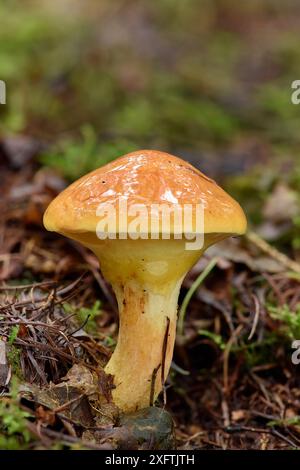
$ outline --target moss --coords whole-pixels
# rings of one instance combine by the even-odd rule
[[[0,401],[0,449],[5,450],[19,450],[27,447],[29,443],[33,438],[32,434],[29,431],[27,425],[27,419],[31,416],[28,412],[21,409],[18,396],[18,381],[13,377],[11,384],[10,398],[2,398]]]
[[[95,333],[97,330],[97,325],[96,320],[101,314],[101,308],[100,310],[101,305],[100,301],[96,301],[93,306],[89,308],[84,307],[78,308],[80,309],[74,308],[71,304],[65,303],[64,306],[66,313],[74,312],[75,311],[79,325],[83,325],[83,327],[87,332],[91,333]]]

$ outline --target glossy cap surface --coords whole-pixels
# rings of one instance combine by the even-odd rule
[[[84,176],[72,184],[56,197],[49,206],[44,216],[44,224],[47,229],[68,235],[90,232],[95,232],[99,218],[96,213],[100,203],[114,206],[118,217],[120,199],[127,202],[128,206],[134,204],[142,204],[149,209],[152,204],[165,204],[171,206],[202,203],[204,210],[204,233],[243,234],[246,230],[246,219],[243,211],[239,204],[212,180],[184,160],[163,152],[152,150],[141,150],[127,154],[100,168]],[[124,227],[118,226],[116,231],[123,231]]]

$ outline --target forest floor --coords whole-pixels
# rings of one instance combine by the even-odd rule
[[[96,258],[84,248],[65,238],[46,232],[42,224],[43,213],[49,202],[66,184],[52,169],[41,167],[36,161],[37,143],[23,138],[1,142],[1,172],[3,191],[1,209],[0,364],[0,448],[82,448],[113,448],[117,445],[112,430],[120,422],[116,408],[110,402],[110,384],[102,369],[116,344],[117,330],[116,304],[112,292],[101,276]],[[300,337],[300,264],[262,242],[261,238],[249,233],[247,237],[225,241],[209,250],[184,280],[180,302],[203,270],[210,263],[210,272],[191,298],[185,314],[183,335],[179,335],[175,348],[174,360],[166,386],[166,408],[174,418],[178,449],[283,449],[300,447],[300,419],[299,366],[292,364],[292,342]],[[273,223],[278,187],[268,200],[265,210],[269,214],[268,229],[279,230],[278,224]],[[291,195],[286,196],[289,208]],[[142,447],[152,445],[145,441]],[[132,446],[140,447],[135,441]]]

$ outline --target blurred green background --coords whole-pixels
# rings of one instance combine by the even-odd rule
[[[300,107],[291,103],[291,82],[300,78],[300,2],[295,0],[252,0],[248,2],[233,0],[161,0],[157,2],[125,0],[58,0],[24,1],[3,0],[0,5],[0,78],[7,83],[7,106],[0,106],[1,136],[23,134],[42,140],[45,149],[40,158],[41,163],[57,168],[67,180],[72,180],[92,169],[126,152],[139,148],[159,148],[184,157],[210,175],[219,179],[245,204],[251,220],[255,223],[261,222],[261,204],[281,180],[299,197],[300,175],[299,149],[300,139]],[[300,236],[297,242],[300,214],[294,211],[292,243],[300,245]]]

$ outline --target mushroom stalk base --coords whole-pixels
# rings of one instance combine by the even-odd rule
[[[117,345],[112,357],[106,367],[105,372],[114,375],[114,383],[116,387],[113,392],[113,401],[124,411],[129,412],[151,405],[161,390],[171,364],[176,331],[177,309],[177,304],[181,280],[177,282],[170,282],[164,289],[164,293],[154,293],[135,280],[131,280],[122,285],[118,283],[113,285],[118,302],[120,318],[119,333]]]

